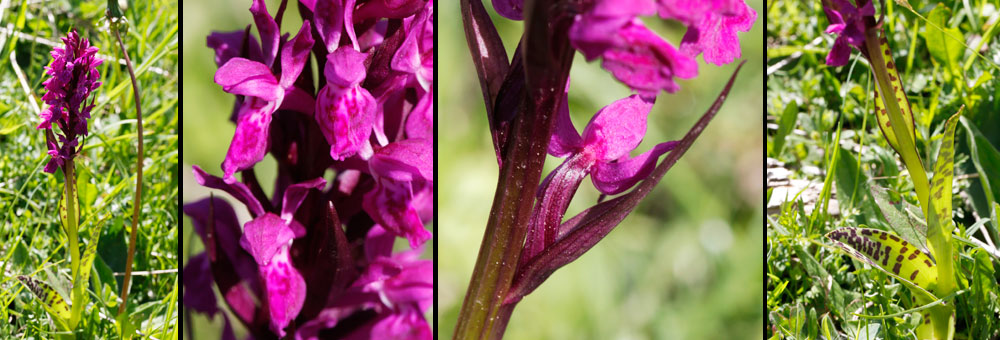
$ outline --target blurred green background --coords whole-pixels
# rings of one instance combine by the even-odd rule
[[[759,16],[751,31],[739,35],[746,63],[729,98],[707,130],[647,198],[620,226],[580,259],[559,270],[516,307],[505,336],[510,339],[761,339],[763,326],[763,140],[763,1],[749,2]],[[439,338],[450,339],[478,253],[494,191],[498,172],[476,74],[469,56],[457,4],[451,2],[439,7],[438,65],[446,65],[438,70],[438,222],[440,226],[438,282]],[[660,141],[680,139],[714,100],[737,65],[704,65],[702,59],[697,79],[679,81],[683,89],[676,94],[661,94],[650,116],[646,138],[633,154],[647,150]],[[595,62],[589,64],[577,53],[571,75],[570,110],[579,131],[598,109],[630,93]],[[523,29],[522,23],[496,16],[489,1],[485,2],[511,56]],[[655,18],[644,18],[647,24],[676,45],[684,34],[683,26]],[[596,202],[598,193],[587,178],[566,216],[572,216]],[[546,163],[546,173],[562,161],[550,156]]]

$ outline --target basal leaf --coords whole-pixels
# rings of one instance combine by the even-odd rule
[[[70,318],[70,307],[60,295],[51,287],[47,284],[39,280],[26,276],[17,276],[18,280],[28,288],[42,303],[44,309],[48,312],[60,329],[65,330],[69,329],[67,322]]]
[[[894,89],[895,100],[897,101],[911,141],[916,141],[915,137],[914,124],[912,110],[907,98],[892,57],[891,51],[885,38],[882,38],[880,42],[880,49],[886,60],[886,69],[889,79],[889,86]],[[909,150],[903,150],[890,123],[889,115],[884,101],[887,100],[879,90],[875,86],[875,101],[876,116],[879,127],[888,142],[898,153],[906,152]]]
[[[852,257],[881,270],[901,281],[905,285],[931,301],[935,299],[933,295],[926,291],[933,289],[937,281],[937,271],[934,263],[929,256],[908,242],[891,233],[874,229],[845,227],[837,229],[825,235],[836,245],[841,248]]]
[[[968,143],[973,163],[980,178],[980,182],[983,188],[986,199],[985,210],[980,212],[981,217],[990,214],[990,206],[998,202],[997,199],[1000,198],[1000,173],[996,170],[1000,168],[1000,153],[978,129],[966,117],[961,117],[960,120],[967,133]],[[995,221],[992,228],[987,228],[991,238],[994,240],[1000,240],[997,230],[1000,226],[999,216],[994,216],[993,220]]]
[[[964,107],[947,120],[943,139],[934,168],[930,198],[933,202],[932,206],[936,209],[936,214],[938,218],[938,225],[943,228],[942,232],[949,235],[955,224],[951,222],[952,212],[952,182],[954,174],[954,133],[960,116]]]
[[[962,32],[955,28],[947,27],[947,20],[952,17],[952,13],[946,6],[938,5],[931,12],[927,17],[928,23],[925,27],[925,31],[921,33],[927,44],[927,48],[934,60],[946,68],[950,70],[958,68],[964,49],[961,42],[955,39],[963,37]]]
[[[920,214],[920,209],[900,198],[893,200],[887,189],[872,185],[870,189],[873,198],[891,230],[910,243],[916,246],[927,254],[929,251],[926,246],[926,224],[913,216],[910,212]]]
[[[779,121],[778,129],[772,141],[771,157],[775,158],[779,157],[785,143],[785,140],[787,136],[792,130],[795,124],[798,113],[798,106],[796,101],[792,100],[786,106]]]
[[[845,207],[856,207],[858,202],[863,202],[865,193],[863,189],[863,183],[867,182],[867,178],[858,165],[857,159],[850,153],[841,147],[837,158],[836,165],[835,179],[837,186],[838,201]]]

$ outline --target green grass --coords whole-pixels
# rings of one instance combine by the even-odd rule
[[[727,101],[700,138],[639,207],[609,235],[579,259],[556,272],[516,307],[504,336],[511,339],[761,339],[763,322],[762,287],[763,218],[761,178],[763,141],[762,131],[763,1],[747,1],[761,15],[749,33],[739,33],[745,65]],[[499,172],[478,84],[456,4],[439,7],[439,57],[438,168],[439,238],[438,301],[441,312],[437,335],[443,340],[451,337],[482,239]],[[661,95],[649,116],[648,133],[636,153],[648,150],[657,143],[681,138],[721,91],[736,65],[721,67],[701,63],[697,79],[679,81],[681,92]],[[600,67],[600,62],[586,63],[578,53],[571,72],[570,109],[576,127],[581,129],[599,108],[629,95],[629,90]],[[510,56],[523,29],[522,23],[492,16]],[[599,194],[587,178],[572,202],[566,215],[571,217],[597,201]],[[645,22],[675,45],[684,34],[684,29],[649,16]],[[563,161],[549,156],[545,174]],[[492,13],[492,5],[486,0],[485,7]]]
[[[848,66],[826,67],[825,58],[836,37],[823,33],[828,24],[819,2],[775,0],[768,9],[768,93],[768,158],[781,163],[771,169],[782,181],[768,178],[767,249],[767,337],[777,339],[861,338],[866,339],[912,339],[917,320],[911,313],[895,314],[918,307],[908,289],[885,274],[848,257],[823,235],[839,227],[864,227],[884,229],[888,226],[869,194],[870,186],[884,187],[903,194],[902,199],[919,206],[910,177],[895,151],[886,143],[874,120],[871,76],[866,61],[855,48]],[[996,213],[989,207],[996,202],[1000,168],[996,149],[1000,144],[1000,86],[995,78],[1000,72],[995,53],[1000,47],[996,37],[1000,15],[996,1],[969,0],[965,1],[910,1],[912,11],[889,0],[884,21],[895,62],[914,113],[917,150],[926,169],[931,172],[942,141],[940,137],[946,119],[965,105],[964,117],[955,134],[955,183],[952,203],[957,236],[974,242],[953,242],[959,295],[952,300],[956,310],[956,339],[994,339],[1000,336],[1000,259],[987,243],[983,230],[996,246]],[[887,318],[867,318],[858,315],[894,315]]]
[[[59,226],[57,210],[63,181],[61,174],[51,175],[41,171],[47,161],[44,133],[34,128],[39,122],[37,115],[43,93],[44,68],[50,61],[51,43],[60,43],[59,38],[74,27],[98,49],[105,61],[99,68],[103,85],[95,92],[96,100],[83,150],[76,160],[82,210],[82,236],[97,223],[103,223],[91,284],[86,287],[92,302],[78,330],[77,338],[118,338],[115,319],[125,263],[134,192],[137,137],[133,96],[127,69],[117,62],[121,55],[106,28],[100,28],[105,8],[104,1],[10,1],[10,7],[0,9],[0,85],[0,187],[0,305],[0,338],[52,338],[54,327],[38,300],[16,280],[16,275],[28,275],[47,282],[68,299],[70,286],[67,239]],[[178,338],[176,308],[179,297],[177,242],[178,211],[177,110],[178,93],[177,2],[160,0],[134,3],[126,14],[131,27],[127,36],[123,36],[136,71],[142,94],[145,152],[144,185],[133,278],[127,311],[141,333],[156,339]]]

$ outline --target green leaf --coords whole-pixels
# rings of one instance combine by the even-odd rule
[[[964,52],[963,43],[959,39],[963,37],[962,32],[955,28],[947,27],[947,20],[952,17],[952,13],[946,6],[938,5],[931,12],[927,17],[930,24],[926,25],[924,32],[920,33],[927,43],[927,48],[934,60],[943,65],[953,73],[958,70],[960,58]]]
[[[798,106],[796,101],[791,100],[785,108],[780,119],[778,129],[773,139],[772,149],[770,153],[772,158],[778,158],[784,146],[786,137],[791,131],[795,124],[798,113]]]
[[[74,216],[68,216],[66,200],[67,196],[65,193],[65,188],[60,188],[64,191],[60,193],[59,212],[60,219],[62,228],[66,235],[73,237],[69,229],[70,225],[70,217],[75,221],[79,222],[79,204],[78,197],[74,195],[70,195],[69,199],[71,199],[71,204],[77,207],[74,212]]]
[[[922,252],[916,247],[894,234],[874,229],[846,227],[836,229],[825,236],[852,257],[878,269],[897,279],[921,297],[931,301],[937,299],[927,290],[932,290],[937,281],[937,268],[928,255]]]
[[[77,180],[77,193],[80,207],[86,211],[91,211],[97,196],[98,191],[95,185],[91,183],[92,175],[90,170],[79,162],[75,168]]]
[[[952,219],[952,184],[954,173],[954,153],[955,151],[954,134],[958,121],[961,116],[964,106],[951,117],[947,120],[943,139],[935,165],[930,197],[938,219],[938,226],[943,229],[939,231],[949,236],[954,226]]]
[[[996,198],[1000,198],[1000,172],[996,169],[1000,169],[1000,153],[978,129],[966,117],[961,117],[960,121],[967,132],[968,142],[972,158],[972,162],[976,169],[987,200],[986,207],[988,213],[990,205],[998,202]],[[990,237],[995,240],[1000,239],[996,229],[1000,226],[1000,222],[994,222],[994,228],[989,228]],[[998,221],[995,215],[993,221]]]
[[[895,233],[911,244],[916,246],[926,253],[930,251],[926,246],[926,224],[913,215],[922,216],[920,209],[904,200],[897,194],[895,199],[893,199],[887,189],[872,185],[870,189],[871,194],[889,227]]]
[[[867,183],[867,178],[860,168],[857,161],[852,154],[841,147],[836,165],[836,181],[838,192],[838,199],[844,207],[853,207],[855,203],[863,201],[865,192],[862,188],[862,183]]]
[[[47,284],[39,280],[26,276],[17,276],[18,280],[28,288],[42,303],[43,307],[50,315],[61,330],[69,330],[68,320],[70,319],[70,307],[60,295],[51,287]]]

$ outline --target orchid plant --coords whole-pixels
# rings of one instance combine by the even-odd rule
[[[255,339],[386,338],[429,339],[433,336],[424,314],[433,303],[433,261],[419,259],[432,234],[426,228],[433,214],[433,1],[282,0],[273,17],[263,0],[252,0],[249,7],[258,36],[251,35],[251,27],[233,32],[214,32],[207,36],[207,45],[214,50],[218,69],[213,80],[236,99],[231,118],[237,127],[217,177],[194,165],[193,174],[199,185],[227,192],[252,219],[240,223],[232,204],[214,195],[185,205],[184,209],[207,250],[190,258],[184,269],[184,303],[191,310],[212,317],[223,315],[223,339],[235,339],[229,317],[235,318]],[[270,152],[278,162],[272,198],[267,197],[254,172],[257,164]],[[283,17],[295,9],[304,21],[292,38],[279,32]],[[406,239],[405,249],[394,251],[397,238]],[[231,313],[220,308],[214,286]],[[320,69],[314,79],[312,59]]]
[[[80,151],[80,138],[88,134],[87,124],[93,105],[91,95],[101,84],[97,67],[104,61],[96,56],[98,48],[90,45],[89,40],[80,36],[76,31],[72,31],[62,38],[63,46],[56,46],[51,53],[53,60],[46,68],[46,74],[51,77],[43,82],[46,92],[42,98],[47,106],[40,114],[41,122],[36,129],[45,129],[49,160],[43,171],[54,174],[58,169],[63,175],[64,185],[60,202],[60,218],[62,229],[67,237],[67,249],[70,259],[72,289],[69,303],[47,283],[29,276],[18,276],[19,280],[38,298],[60,332],[60,337],[75,338],[73,331],[77,328],[89,299],[89,295],[85,290],[96,254],[96,247],[102,223],[92,223],[86,249],[81,255],[79,235],[81,227],[80,209],[78,201],[76,176],[77,170],[76,156]],[[59,133],[54,132],[53,124],[59,127]]]
[[[941,142],[933,168],[933,176],[930,181],[916,146],[917,136],[914,127],[914,117],[887,38],[887,28],[882,25],[883,17],[876,18],[873,2],[869,0],[823,0],[823,8],[830,23],[826,32],[838,35],[825,62],[831,66],[841,66],[846,64],[853,49],[858,49],[868,62],[876,87],[873,97],[876,121],[886,141],[898,154],[909,173],[920,207],[913,206],[900,197],[894,198],[884,189],[873,185],[871,193],[891,231],[865,228],[846,227],[837,229],[825,235],[831,242],[852,257],[881,271],[909,288],[917,307],[896,315],[912,314],[920,316],[920,325],[914,330],[918,339],[953,339],[955,335],[955,297],[961,293],[956,277],[956,266],[954,237],[955,223],[952,219],[952,184],[954,176],[955,131],[962,114],[962,108],[945,122],[942,133],[933,139],[941,138]]]
[[[501,339],[515,306],[549,277],[554,271],[578,258],[620,224],[694,142],[724,102],[736,76],[737,69],[711,107],[681,140],[663,142],[636,156],[630,155],[643,139],[650,110],[661,92],[673,93],[681,89],[676,79],[691,79],[698,75],[697,55],[709,64],[726,65],[741,57],[738,32],[747,32],[756,20],[756,12],[742,1],[695,1],[649,0],[622,2],[606,0],[572,1],[493,0],[495,11],[507,19],[524,21],[525,31],[512,58],[507,57],[502,40],[480,0],[463,0],[460,4],[467,41],[480,82],[500,174],[495,196],[481,248],[454,334],[455,339]],[[567,101],[571,60],[577,50],[589,61],[601,60],[601,65],[635,94],[613,102],[596,113],[580,134],[571,123]],[[688,28],[678,49],[645,26],[640,17],[654,15],[681,23]],[[565,221],[566,209],[587,175],[602,196],[602,201]],[[546,153],[565,160],[542,180],[542,169]]]
[[[58,169],[63,175],[64,187],[60,204],[60,222],[67,237],[72,279],[69,303],[47,283],[29,276],[18,276],[19,280],[40,300],[59,331],[56,335],[62,338],[74,338],[90,299],[90,294],[86,290],[97,253],[97,248],[103,226],[110,213],[106,213],[97,221],[96,211],[90,216],[81,216],[81,208],[77,190],[78,184],[76,156],[83,150],[79,139],[88,135],[88,125],[95,98],[90,96],[102,85],[97,67],[104,61],[97,56],[98,48],[90,45],[89,40],[82,37],[74,30],[62,38],[63,46],[56,46],[51,53],[53,60],[46,68],[46,74],[52,76],[43,83],[47,92],[41,97],[48,106],[38,114],[42,121],[36,128],[45,130],[49,160],[43,171],[54,174]],[[132,226],[124,280],[116,325],[120,336],[128,339],[136,332],[126,311],[141,203],[142,171],[142,138],[138,138],[135,193],[133,204]],[[127,27],[117,1],[108,1],[107,17],[109,26],[121,48],[133,85],[137,115],[137,135],[142,136],[141,103],[133,69],[124,44],[117,32]],[[88,244],[81,255],[79,235],[84,225],[89,225]],[[54,133],[53,124],[59,127],[60,133]],[[100,281],[94,281],[95,287],[100,285]]]

